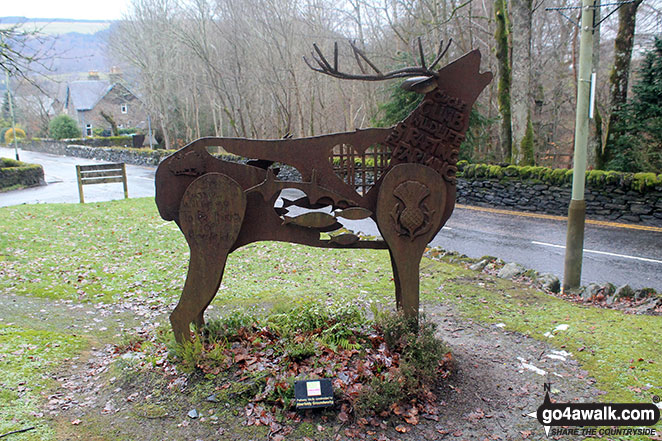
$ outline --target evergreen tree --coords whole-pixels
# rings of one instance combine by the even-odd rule
[[[662,37],[656,37],[653,48],[646,55],[639,73],[637,82],[633,87],[633,97],[627,105],[623,107],[619,113],[619,130],[622,134],[615,143],[613,157],[608,164],[608,168],[615,170],[636,172],[641,171],[660,172],[662,168]]]
[[[49,125],[49,135],[55,139],[66,139],[77,138],[81,136],[81,132],[76,121],[72,118],[65,114],[60,114],[52,120]]]
[[[399,83],[394,83],[389,86],[390,98],[387,102],[383,103],[378,106],[381,117],[373,121],[377,127],[388,127],[394,125],[403,120],[414,110],[423,99],[423,95],[415,92],[407,91],[401,88]]]
[[[423,95],[415,92],[403,90],[398,83],[394,83],[390,88],[390,99],[384,103],[379,105],[380,117],[373,120],[374,125],[378,127],[387,127],[392,126],[405,119],[419,104],[423,100]],[[494,159],[493,152],[487,152],[490,158],[478,158],[482,153],[480,147],[482,144],[484,150],[486,145],[489,145],[489,128],[496,120],[487,118],[477,110],[478,106],[477,102],[471,110],[469,117],[469,127],[466,133],[466,138],[460,147],[459,158],[461,160],[473,161],[475,159]],[[533,140],[532,125],[530,137],[532,144]],[[534,149],[531,145],[531,155]]]

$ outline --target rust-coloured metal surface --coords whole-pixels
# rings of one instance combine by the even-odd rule
[[[423,101],[405,120],[390,128],[376,128],[297,139],[259,140],[236,138],[202,138],[192,142],[163,161],[156,172],[156,204],[164,220],[174,220],[185,235],[191,251],[188,274],[180,301],[170,317],[177,342],[190,340],[190,324],[204,325],[204,312],[219,288],[228,254],[244,245],[261,240],[282,241],[320,247],[389,249],[393,269],[397,304],[408,316],[417,317],[419,302],[419,264],[426,245],[440,230],[452,213],[455,203],[456,181],[455,177],[459,148],[469,124],[469,112],[478,95],[492,79],[491,73],[479,73],[480,54],[476,49],[435,72],[431,70],[444,55],[441,51],[429,69],[422,60],[420,67],[382,73],[357,49],[353,47],[358,62],[367,64],[377,73],[360,75],[339,73],[336,54],[332,66],[315,45],[317,68],[307,61],[313,69],[338,78],[369,80],[413,77],[405,81],[405,87],[425,94]],[[364,219],[369,217],[375,221],[383,237],[383,241],[366,241],[351,233],[332,233],[343,227],[343,219]],[[231,153],[252,159],[247,165],[218,160],[206,151],[210,146],[219,146]],[[301,172],[302,182],[279,181],[273,162],[289,164]],[[282,189],[298,189],[306,195],[295,200],[284,200],[282,206],[275,206]],[[327,211],[293,215],[289,212],[295,207],[299,210],[327,207]],[[330,232],[331,240],[320,239],[320,232]]]

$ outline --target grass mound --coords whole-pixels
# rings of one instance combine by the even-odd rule
[[[433,421],[439,412],[434,391],[438,382],[448,377],[451,367],[451,354],[435,335],[436,325],[423,319],[419,324],[398,314],[373,310],[374,320],[367,319],[364,310],[350,304],[310,302],[288,307],[278,307],[259,316],[241,312],[234,312],[223,318],[210,321],[193,341],[182,346],[171,343],[170,361],[178,370],[199,375],[200,381],[211,380],[215,386],[215,399],[221,401],[240,401],[245,407],[248,425],[268,425],[277,420],[283,425],[296,421],[294,394],[294,383],[298,380],[330,378],[334,387],[335,412],[341,422],[356,421],[362,423],[391,416],[404,419],[403,424],[416,425],[420,414]],[[128,343],[118,346],[118,352],[145,351],[145,344]],[[153,350],[163,351],[157,344]]]

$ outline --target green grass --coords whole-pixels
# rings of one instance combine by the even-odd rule
[[[140,199],[126,203],[112,202],[100,204],[70,205],[60,204],[3,208],[0,226],[0,258],[6,276],[0,282],[0,289],[17,294],[32,295],[54,299],[67,299],[111,302],[123,296],[174,297],[182,287],[182,269],[186,267],[186,244],[179,231],[173,231],[174,223],[165,223],[158,216],[152,200]]]
[[[0,325],[0,392],[0,434],[31,427],[36,429],[19,435],[13,435],[12,440],[48,440],[55,439],[55,433],[47,423],[39,407],[41,393],[53,387],[53,381],[48,375],[62,361],[76,355],[86,347],[86,341],[79,337],[75,337],[57,332],[26,329],[14,326]]]
[[[124,201],[79,205],[52,204],[3,208],[0,226],[0,267],[7,275],[0,282],[0,290],[17,294],[60,299],[112,302],[128,295],[164,301],[176,300],[181,292],[188,263],[188,248],[183,236],[174,223],[162,221],[152,199],[133,199]],[[366,250],[359,252],[347,250],[317,249],[286,244],[257,243],[238,250],[230,256],[223,283],[217,299],[218,304],[252,304],[259,300],[280,302],[293,300],[310,295],[354,296],[358,292],[358,300],[379,297],[391,290],[391,273],[388,254],[382,251]],[[349,272],[352,277],[338,277]]]
[[[53,299],[70,299],[76,302],[115,302],[122,298],[132,297],[153,302],[171,302],[178,298],[182,288],[188,262],[188,248],[176,225],[160,219],[152,199],[125,200],[81,205],[77,204],[27,205],[0,209],[0,295],[18,294]],[[632,315],[570,303],[528,288],[471,271],[460,265],[424,259],[421,266],[421,297],[424,302],[452,302],[464,316],[488,323],[505,322],[507,329],[520,332],[570,352],[597,381],[596,387],[606,392],[599,400],[615,402],[649,402],[653,394],[662,395],[662,362],[659,345],[662,317]],[[378,250],[346,250],[322,249],[279,243],[258,243],[240,249],[230,256],[223,284],[213,304],[218,309],[270,308],[276,305],[304,303],[311,298],[364,303],[393,303],[392,276],[388,253]],[[34,379],[83,346],[80,341],[66,336],[64,328],[48,334],[32,330],[22,321],[19,328],[0,328],[0,350],[3,366],[1,383],[11,382],[0,394],[0,404],[9,403],[19,407],[9,412],[28,421],[38,396],[30,391],[26,400],[14,400],[17,380],[23,376]],[[39,340],[37,361],[27,363],[36,370],[24,373],[13,354],[20,344],[36,345]],[[553,338],[543,336],[563,322],[570,328]],[[42,353],[48,341],[62,340],[58,349]],[[0,426],[0,430],[22,427],[23,423],[10,426]]]

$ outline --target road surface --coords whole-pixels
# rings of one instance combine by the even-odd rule
[[[0,193],[0,206],[39,203],[79,203],[79,198],[75,165],[98,164],[104,163],[103,161],[63,156],[27,151],[19,149],[19,156],[21,161],[39,164],[44,168],[45,178],[48,185],[15,191]],[[154,197],[154,181],[155,167],[147,167],[137,166],[126,164],[129,197]],[[123,188],[121,183],[113,183],[109,184],[87,185],[83,186],[85,202],[97,202],[123,198]],[[15,159],[14,149],[0,147],[0,157]]]
[[[516,262],[540,272],[550,272],[562,278],[566,224],[561,218],[470,207],[458,206],[447,224],[431,244],[462,253],[475,258],[487,255],[498,257],[508,262]],[[637,229],[636,225],[630,226],[597,222],[586,224],[582,284],[611,282],[618,286],[627,283],[634,288],[651,287],[662,292],[662,228]],[[78,203],[78,192],[74,165],[96,163],[92,160],[59,156],[19,150],[21,160],[43,165],[48,186],[0,193],[0,206],[50,202]],[[154,168],[127,165],[129,197],[154,197]],[[122,184],[84,186],[85,200],[91,202],[123,198]],[[350,229],[373,235],[380,234],[372,220],[351,222]],[[14,158],[13,150],[0,147],[0,156]],[[290,198],[296,198],[295,190],[286,195]]]

